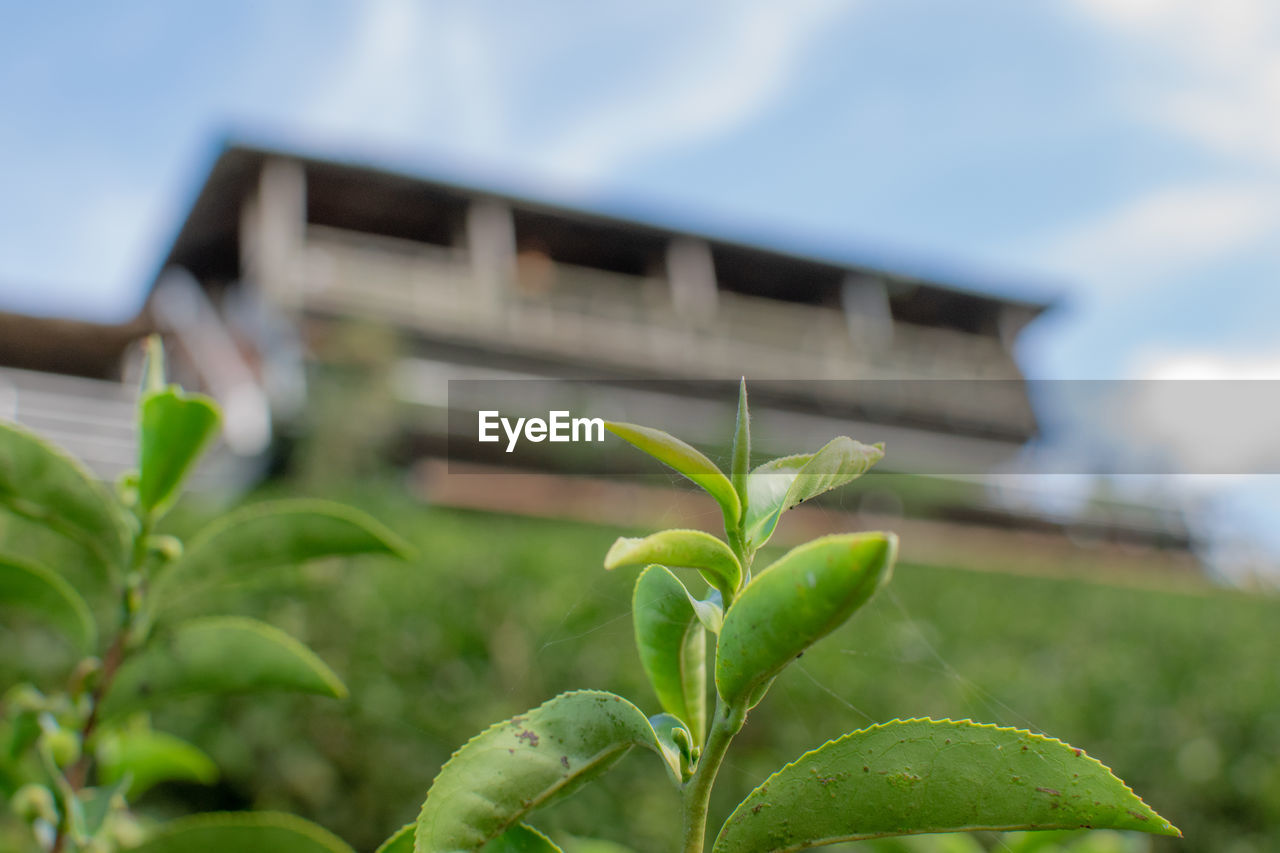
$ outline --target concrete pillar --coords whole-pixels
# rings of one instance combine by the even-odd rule
[[[515,277],[517,252],[514,221],[510,207],[501,201],[490,199],[478,199],[470,203],[466,217],[466,243],[476,290],[477,302],[496,308],[501,305]]]
[[[303,166],[294,160],[269,159],[261,170],[257,191],[248,199],[242,211],[240,224],[241,268],[245,277],[267,301],[286,307],[296,307],[302,300],[302,251],[304,246],[306,222],[306,178]]]
[[[845,315],[850,337],[855,343],[874,351],[887,349],[893,342],[893,321],[886,287],[881,279],[865,275],[851,274],[846,276],[841,286],[841,304]]]
[[[703,241],[679,236],[667,245],[666,268],[673,304],[679,316],[689,318],[697,322],[706,322],[715,318],[718,304],[718,290],[713,258],[709,246]]]

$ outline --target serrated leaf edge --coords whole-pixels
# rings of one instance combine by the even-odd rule
[[[416,832],[416,822],[412,822],[404,825],[398,829],[375,849],[374,853],[383,853],[400,840],[406,833],[412,838]]]
[[[758,791],[767,787],[774,778],[803,762],[811,756],[829,746],[866,733],[912,723],[928,723],[955,726],[967,726],[980,729],[1010,733],[1057,745],[1073,751],[1100,767],[1155,816],[1159,818],[1181,838],[1182,832],[1148,804],[1109,767],[1085,751],[1057,738],[1027,730],[987,723],[978,723],[970,719],[956,720],[945,718],[914,717],[905,719],[899,718],[852,731],[805,752],[770,775],[747,795],[724,822],[713,846],[713,853],[722,853],[719,843],[722,835],[747,800]],[[772,853],[786,853],[823,845],[904,835],[928,834],[928,831],[867,834],[826,838],[794,847],[780,848]],[[988,831],[1030,829],[1069,829],[1081,827],[1031,827],[967,826],[956,827],[948,831]]]
[[[552,702],[571,696],[593,696],[626,702],[632,705],[648,723],[648,719],[640,709],[623,697],[608,691],[584,689],[563,692],[516,716],[526,716],[541,710]],[[569,777],[548,789],[538,798],[529,800],[530,805],[501,827],[500,831],[484,842],[497,837],[521,821],[528,814],[534,811],[550,799],[576,777]],[[472,744],[490,733],[508,725],[513,718],[509,717],[492,724],[473,736],[455,750],[437,773],[428,789],[426,800],[430,800],[430,794],[436,783],[456,758]],[[629,743],[619,748],[603,750],[590,758],[583,766],[586,773],[595,768],[603,760],[616,754],[628,751],[637,744]],[[667,757],[662,755],[659,738],[654,731],[653,751],[657,752],[669,774],[679,778],[679,770],[671,768]],[[421,812],[426,806],[425,799],[419,818],[414,825],[419,826],[421,819]]]

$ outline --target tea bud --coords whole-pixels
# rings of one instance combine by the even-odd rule
[[[41,747],[47,750],[50,757],[58,767],[67,767],[79,759],[81,752],[80,736],[76,733],[62,728],[48,728],[40,736]]]
[[[29,823],[39,819],[56,824],[58,817],[55,802],[52,792],[46,787],[38,784],[26,784],[15,792],[10,801],[10,806],[15,815]]]

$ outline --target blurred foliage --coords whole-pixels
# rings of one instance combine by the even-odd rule
[[[1215,590],[1194,594],[1132,589],[1075,581],[904,565],[883,595],[783,674],[765,702],[753,712],[723,770],[712,812],[717,820],[774,768],[824,741],[873,721],[916,716],[970,718],[1050,732],[1104,760],[1186,833],[1185,841],[1095,834],[1057,838],[1031,833],[1045,851],[1264,851],[1280,849],[1280,668],[1274,639],[1280,601]],[[207,749],[225,773],[218,786],[160,785],[138,807],[155,815],[246,806],[290,810],[318,821],[362,849],[370,849],[414,815],[435,773],[456,747],[488,725],[571,688],[599,688],[627,695],[649,714],[658,710],[636,659],[628,604],[636,570],[603,571],[600,562],[615,536],[633,531],[424,507],[393,488],[367,487],[330,496],[358,505],[419,546],[418,563],[325,562],[238,589],[223,608],[262,617],[306,641],[348,682],[352,698],[344,702],[289,696],[195,699],[156,712],[157,725]],[[677,797],[645,763],[654,757],[636,753],[598,784],[538,815],[535,824],[552,834],[598,835],[643,850],[671,849],[679,830]],[[34,628],[0,625],[2,677],[59,672],[69,654]],[[922,837],[846,846],[849,850],[902,851],[1031,850],[1021,838]],[[170,519],[176,533],[195,524],[200,514],[188,508]],[[11,526],[0,538],[31,536]]]

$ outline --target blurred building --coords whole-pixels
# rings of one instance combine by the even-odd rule
[[[225,405],[230,454],[259,459],[273,433],[302,432],[329,414],[318,412],[316,382],[336,372],[365,397],[345,410],[404,460],[443,455],[450,428],[445,382],[451,378],[576,377],[602,383],[646,380],[678,397],[687,383],[719,379],[775,380],[753,410],[759,423],[803,424],[818,440],[863,424],[856,437],[887,440],[904,473],[928,473],[946,459],[964,458],[995,465],[1036,435],[1037,425],[1012,348],[1021,330],[1050,306],[999,298],[878,268],[797,255],[462,186],[280,151],[230,145],[215,160],[153,282],[145,318],[124,331],[68,337],[43,364],[21,345],[0,348],[5,363],[102,379],[128,371],[121,339],[152,325],[167,332],[186,380],[209,390]],[[1105,539],[1121,529],[1130,540],[1186,551],[1186,531],[1165,519],[1107,518],[1101,529]],[[1047,524],[982,505],[981,489],[965,489],[946,512],[991,526],[1027,528]],[[653,418],[700,445],[722,430],[723,416],[684,404],[685,424]],[[990,379],[980,400],[959,379]],[[949,484],[920,503],[937,511],[937,495],[960,494]],[[119,467],[100,446],[91,456],[106,469]],[[93,343],[94,354],[73,355],[74,339]],[[35,373],[11,374],[30,385]],[[855,400],[846,381],[860,380]]]

